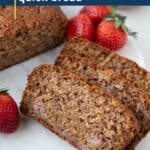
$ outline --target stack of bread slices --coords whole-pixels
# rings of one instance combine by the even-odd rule
[[[74,38],[67,42],[59,57],[57,59],[54,65],[45,64],[36,67],[28,78],[28,83],[24,93],[21,105],[21,111],[26,115],[33,118],[58,135],[69,142],[80,150],[113,150],[134,149],[136,145],[148,132],[150,128],[150,73],[144,69],[140,67],[134,62],[126,58],[124,58],[109,50],[87,40],[78,38]]]

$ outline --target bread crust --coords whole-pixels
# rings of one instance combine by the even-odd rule
[[[65,37],[65,28],[67,23],[67,19],[66,17],[58,6],[17,6],[17,17],[16,21],[13,17],[13,6],[7,6],[5,7],[0,7],[0,17],[1,15],[0,22],[0,70],[11,65],[18,63],[45,51],[49,50],[59,45],[64,41]]]

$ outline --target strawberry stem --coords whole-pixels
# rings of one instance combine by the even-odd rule
[[[0,93],[7,94],[8,94],[8,91],[10,91],[6,88],[2,88],[1,90],[0,88]]]
[[[113,10],[111,14],[104,19],[107,21],[114,21],[115,23],[115,27],[117,28],[121,27],[128,35],[134,37],[136,40],[137,36],[137,32],[134,32],[129,29],[126,25],[125,23],[126,21],[126,16],[122,16],[122,15],[116,13],[116,10]],[[117,8],[112,8],[115,9]]]

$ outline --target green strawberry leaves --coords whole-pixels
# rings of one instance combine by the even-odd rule
[[[134,32],[129,29],[126,25],[126,16],[121,15],[116,12],[116,6],[110,6],[111,12],[111,14],[106,17],[105,18],[106,21],[114,21],[115,23],[115,27],[117,28],[121,27],[128,35],[134,37],[136,40],[137,36],[137,32]]]

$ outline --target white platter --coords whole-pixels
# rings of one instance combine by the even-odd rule
[[[21,119],[21,123],[19,129],[14,134],[8,135],[0,134],[0,150],[72,150],[76,148],[74,148],[66,142],[55,135],[36,122],[30,119],[26,119],[22,117]],[[39,64],[46,63],[54,63],[54,61],[63,46],[61,46],[57,48],[33,58],[29,60],[9,68],[2,71],[0,71],[0,88],[4,87],[8,87],[12,96],[14,97],[18,105],[19,105],[26,82],[27,76],[31,71],[33,68]],[[141,51],[138,47],[136,41],[132,39],[129,39],[127,44],[123,49],[119,51],[119,54],[136,61],[139,64],[144,67],[145,66],[143,57]],[[77,14],[81,7],[77,6],[66,6],[68,7],[63,6],[62,8],[68,17],[72,17],[72,16]],[[147,135],[145,139],[143,139],[137,147],[137,150],[149,150],[150,148],[150,134],[148,135]]]

